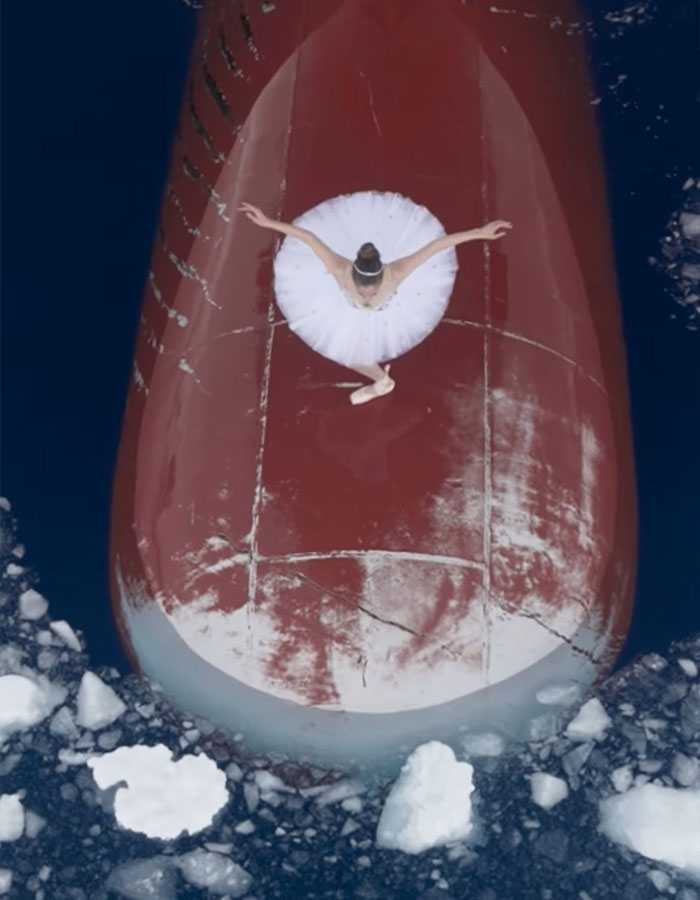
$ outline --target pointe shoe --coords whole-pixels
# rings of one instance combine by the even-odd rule
[[[395,381],[388,376],[390,365],[384,367],[385,377],[381,380],[353,391],[350,395],[350,401],[353,405],[357,405],[365,403],[391,392],[395,386]]]

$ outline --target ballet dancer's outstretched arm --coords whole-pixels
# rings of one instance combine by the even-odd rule
[[[289,235],[307,244],[322,262],[330,273],[337,277],[350,264],[349,260],[331,250],[330,248],[311,232],[297,226],[271,219],[258,208],[245,201],[237,210],[245,212],[248,218],[257,225]]]
[[[459,244],[474,240],[493,240],[503,237],[513,226],[508,220],[494,220],[483,227],[451,234],[438,238],[411,254],[389,263],[397,285],[417,268],[437,253]]]

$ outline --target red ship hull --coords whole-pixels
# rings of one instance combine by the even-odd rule
[[[368,757],[458,728],[497,728],[524,737],[547,708],[534,697],[552,681],[587,683],[611,667],[630,620],[634,575],[636,509],[624,356],[600,154],[575,6],[566,0],[518,0],[503,11],[484,2],[397,0],[289,0],[266,12],[256,3],[242,16],[231,2],[212,2],[202,13],[138,335],[113,495],[111,574],[115,613],[132,660],[180,706],[231,730],[245,730],[252,743],[317,758]],[[275,237],[235,211],[244,199],[287,222],[328,197],[370,189],[398,192],[428,207],[451,232],[503,217],[515,225],[505,240],[459,247],[460,269],[445,319],[424,342],[394,363],[395,392],[362,408],[347,403],[352,373],[314,353],[290,332],[274,302],[271,282]]]

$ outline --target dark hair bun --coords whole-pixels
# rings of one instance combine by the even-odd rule
[[[358,252],[358,259],[370,259],[379,258],[379,253],[377,249],[373,243],[364,243],[360,248]]]

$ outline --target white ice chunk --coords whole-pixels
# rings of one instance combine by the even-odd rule
[[[46,612],[48,608],[48,601],[39,593],[33,589],[28,589],[21,594],[19,599],[20,617],[31,620],[36,620],[42,617]]]
[[[19,839],[22,835],[24,831],[25,819],[24,809],[20,797],[20,793],[14,794],[4,794],[0,795],[0,842],[11,842]]]
[[[469,763],[457,761],[452,748],[438,741],[430,741],[420,746],[409,756],[389,794],[381,813],[377,829],[376,842],[378,846],[416,854],[430,848],[468,837],[472,829],[470,794],[474,790],[472,782],[473,768]]]
[[[664,891],[671,885],[671,878],[667,873],[656,869],[652,869],[647,874],[649,878],[657,889],[660,891]]]
[[[466,735],[462,740],[462,745],[467,756],[473,757],[486,756],[493,757],[502,755],[505,746],[503,738],[499,734],[488,732],[478,734]]]
[[[99,729],[105,727],[115,721],[126,710],[126,706],[111,687],[106,684],[96,675],[92,672],[86,671],[82,678],[78,692],[77,703],[78,708],[76,719],[77,723],[83,727],[90,729]]]
[[[52,631],[59,636],[66,645],[77,652],[81,652],[82,648],[79,640],[69,623],[63,620],[50,622],[49,626]]]
[[[580,709],[578,713],[568,725],[565,731],[566,736],[572,740],[579,741],[598,740],[603,738],[606,730],[610,725],[612,721],[597,698],[590,698]]]
[[[322,793],[317,797],[316,802],[321,807],[326,806],[356,796],[365,792],[367,788],[362,782],[356,779],[344,779],[324,789]]]
[[[228,778],[236,782],[240,782],[243,778],[243,772],[239,765],[234,762],[230,762],[225,771]]]
[[[75,723],[74,717],[69,707],[63,706],[56,711],[49,725],[49,729],[51,733],[62,737],[75,738],[79,737],[79,731]]]
[[[0,868],[0,896],[8,893],[12,884],[13,874],[11,870],[4,868]]]
[[[625,764],[613,770],[610,775],[611,782],[617,791],[621,793],[627,791],[631,786],[634,780],[631,765]]]
[[[228,802],[229,794],[226,788],[226,776],[207,755],[187,755],[176,761],[172,760],[173,753],[165,746],[161,744],[154,746],[123,746],[111,752],[87,762],[99,787],[105,789],[124,781],[127,786],[118,788],[115,797],[115,814],[122,827],[157,838],[174,839],[184,832],[193,834],[209,826],[217,812]]]
[[[691,757],[679,752],[674,755],[671,766],[670,773],[676,782],[684,787],[688,787],[694,784],[698,780],[700,773],[700,760],[696,757]],[[700,834],[698,839],[700,840]]]
[[[531,793],[533,801],[542,808],[546,809],[550,809],[568,796],[569,790],[566,781],[547,773],[540,772],[527,776],[531,784]]]
[[[25,833],[28,838],[32,839],[36,838],[43,828],[46,826],[47,822],[42,816],[31,810],[27,809],[25,812]]]
[[[572,683],[557,684],[547,685],[536,692],[535,697],[539,703],[547,705],[569,705],[576,701],[581,692],[580,686]]]
[[[25,571],[25,567],[12,563],[7,563],[6,570],[7,574],[13,577],[16,577],[20,575]]]
[[[175,860],[186,880],[197,887],[207,888],[212,894],[228,894],[233,898],[239,897],[247,892],[254,879],[240,866],[221,854],[200,849],[196,849],[181,856]]]
[[[600,829],[611,839],[651,859],[659,860],[682,869],[692,876],[700,879],[700,790],[679,789],[649,783],[635,787],[623,794],[613,795],[600,802]]]
[[[341,829],[340,836],[344,837],[354,832],[360,828],[360,826],[353,818],[348,818]]]
[[[7,511],[11,511],[11,504],[9,500],[3,496],[0,496],[0,508],[1,508]]]
[[[0,746],[11,733],[36,725],[49,715],[56,706],[63,702],[67,693],[65,689],[50,682],[41,675],[35,680],[22,675],[9,674],[0,677]]]
[[[700,215],[686,211],[682,211],[680,215],[679,220],[682,232],[687,238],[695,238],[700,237]]]
[[[265,770],[256,770],[253,775],[254,780],[261,791],[272,791],[295,792],[295,789],[288,786],[277,776]]]
[[[157,856],[149,859],[139,859],[127,862],[112,870],[105,886],[127,900],[176,900],[177,880],[177,870],[170,857]]]
[[[58,758],[61,763],[65,765],[82,765],[95,755],[93,751],[76,751],[69,748],[63,748],[58,750]]]
[[[695,662],[690,659],[684,658],[677,661],[679,665],[686,675],[693,678],[697,676],[698,672],[698,668]]]

